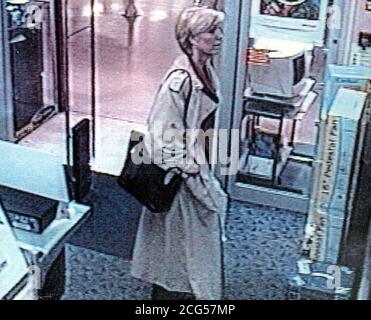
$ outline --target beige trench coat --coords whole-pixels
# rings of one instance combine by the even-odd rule
[[[196,166],[201,166],[201,173],[187,177],[176,196],[169,212],[165,213],[152,213],[148,210],[143,209],[137,234],[133,257],[131,272],[134,277],[159,285],[170,291],[193,293],[197,299],[213,300],[222,298],[222,246],[224,219],[227,208],[227,197],[217,180],[206,165],[187,163],[183,164],[179,161],[184,155],[184,148],[180,147],[177,152],[166,143],[162,142],[161,150],[153,150],[162,152],[165,159],[161,166],[165,169],[177,166],[186,173]],[[191,85],[189,75],[182,71],[176,71],[166,78],[162,84],[156,97],[149,121],[149,136],[155,141],[162,138],[155,131],[154,125],[164,128],[175,128],[181,131],[185,129],[183,120],[185,100],[189,94]],[[213,101],[202,92],[203,84],[194,72],[187,57],[183,56],[177,59],[171,70],[178,69],[186,69],[191,76],[192,86],[192,94],[186,120],[186,128],[199,129],[203,121],[217,108]],[[187,156],[199,159],[205,158],[204,147],[190,134],[191,138],[187,140],[188,150],[196,150]],[[171,141],[179,146],[184,146],[181,138]],[[210,65],[209,70],[216,82],[216,76]],[[146,144],[148,149],[152,140],[147,139]]]

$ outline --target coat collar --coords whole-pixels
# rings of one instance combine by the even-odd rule
[[[212,100],[216,103],[219,103],[219,99],[218,94],[219,96],[218,80],[217,80],[210,61],[208,62],[207,67],[210,72],[210,74],[213,78],[212,80],[214,83],[216,92],[212,91],[209,87],[206,86],[197,74],[190,59],[187,55],[183,54],[183,55],[177,58],[174,63],[173,68],[179,68],[187,70],[190,74],[192,79],[193,86],[198,89],[202,90]]]
[[[190,76],[191,74],[192,82],[194,87],[201,90],[205,88],[203,83],[197,75],[194,70],[189,58],[184,54],[183,54],[176,59],[173,65],[174,70],[175,69],[184,69],[189,72]]]

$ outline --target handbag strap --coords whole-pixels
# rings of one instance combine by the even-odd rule
[[[190,73],[186,69],[180,68],[179,68],[172,70],[167,76],[165,81],[169,79],[170,77],[174,72],[181,71],[185,72],[188,76],[190,81],[190,89],[188,94],[186,98],[185,105],[185,111],[183,115],[183,120],[184,126],[187,130],[187,119],[189,108],[190,101],[192,96],[193,88],[192,78]]]

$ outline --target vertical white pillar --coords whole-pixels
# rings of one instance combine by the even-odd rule
[[[234,1],[224,1],[224,10],[226,14],[226,20],[224,26],[224,41],[218,70],[221,82],[221,92],[222,98],[219,113],[217,128],[226,130],[239,129],[240,120],[242,116],[243,95],[247,70],[246,61],[246,52],[248,45],[251,1],[245,0]],[[215,168],[215,172],[219,177],[225,187],[235,184],[235,175],[229,176],[220,176],[221,166],[219,163]],[[225,154],[226,153],[240,150],[231,150],[232,141],[229,141],[229,146],[223,146]]]

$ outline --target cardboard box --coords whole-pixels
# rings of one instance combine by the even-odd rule
[[[322,146],[318,166],[316,182],[310,208],[310,212],[309,223],[314,224],[315,228],[310,251],[310,258],[322,261],[331,256],[331,261],[336,262],[334,259],[337,255],[340,247],[341,237],[337,231],[335,236],[330,232],[331,228],[340,228],[340,224],[343,225],[346,217],[346,211],[349,206],[349,191],[356,189],[352,184],[357,183],[358,178],[353,175],[359,171],[353,171],[356,167],[355,160],[359,159],[360,150],[363,146],[359,145],[359,141],[364,141],[359,137],[365,134],[365,125],[363,119],[365,119],[365,108],[367,100],[367,93],[344,88],[340,88],[332,105],[327,118],[326,127],[323,127],[322,140]],[[333,252],[336,247],[335,253],[327,254],[329,244]],[[328,231],[323,231],[324,227]],[[331,235],[331,239],[327,238]]]
[[[349,66],[329,65],[326,72],[323,107],[322,111],[324,116],[326,116],[336,96],[338,89],[342,87],[347,88],[364,91],[371,89],[371,68],[360,66]]]
[[[289,279],[288,294],[288,300],[348,300],[352,299],[354,279],[354,272],[348,268],[343,266],[339,266],[334,264],[317,262],[318,263],[308,263],[308,273],[306,274],[300,273],[300,269],[293,277]]]

